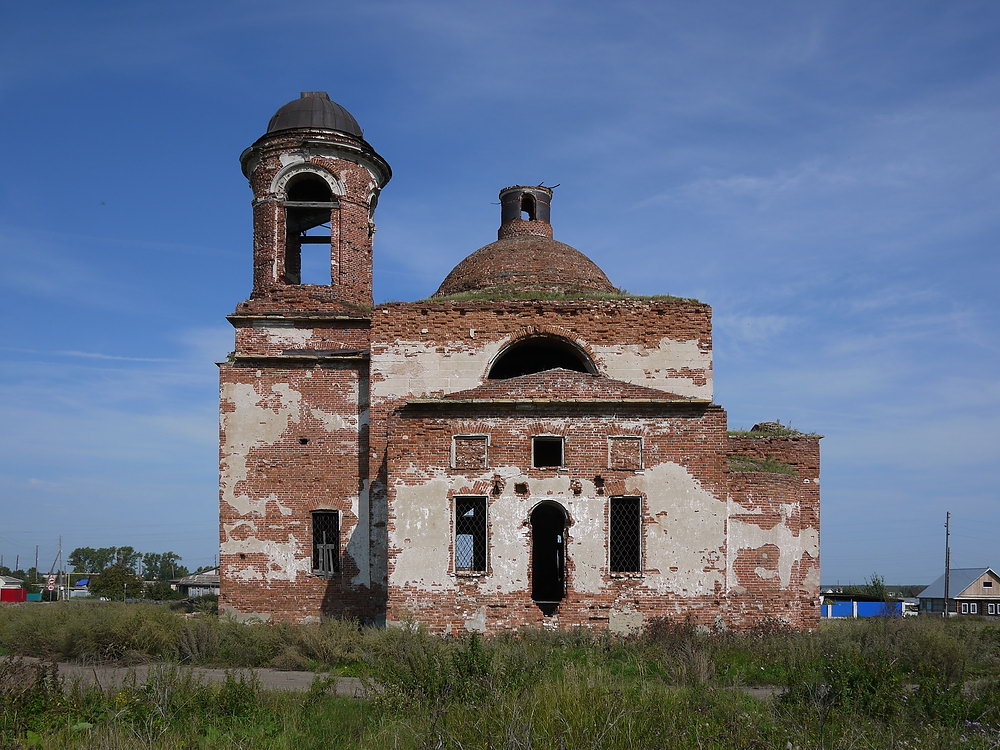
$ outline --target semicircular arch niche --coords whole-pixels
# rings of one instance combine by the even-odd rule
[[[538,335],[520,339],[512,343],[500,353],[490,368],[487,379],[505,379],[560,368],[585,373],[596,374],[596,368],[588,355],[581,349],[570,341],[556,336]]]

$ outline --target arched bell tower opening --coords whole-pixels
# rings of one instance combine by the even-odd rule
[[[339,207],[328,182],[316,172],[302,171],[291,177],[286,186],[284,276],[286,283],[329,285],[333,283],[332,272],[332,235],[330,229],[332,212]],[[326,229],[317,233],[309,234],[309,229]]]
[[[531,598],[547,617],[554,614],[565,595],[566,535],[568,524],[568,517],[564,508],[555,502],[545,501],[536,506],[531,512],[529,519],[531,531]]]
[[[554,336],[533,336],[515,342],[501,352],[489,370],[488,379],[505,379],[560,368],[585,373],[596,374],[596,369],[592,361],[579,347],[564,339]]]
[[[241,166],[253,192],[254,232],[254,282],[250,302],[257,310],[289,310],[289,304],[310,306],[314,310],[339,308],[345,303],[366,308],[372,306],[372,255],[375,206],[379,193],[391,177],[391,169],[365,139],[359,125],[352,115],[323,92],[303,92],[300,98],[283,105],[269,121],[267,131],[240,155]]]

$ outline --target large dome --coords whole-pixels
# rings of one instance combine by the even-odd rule
[[[448,275],[434,296],[443,296],[490,289],[514,292],[526,291],[568,293],[585,291],[604,292],[617,291],[600,268],[577,249],[547,237],[534,235],[521,235],[504,238],[479,249],[460,262]]]
[[[283,130],[303,128],[333,130],[342,132],[359,137],[363,135],[361,128],[353,116],[344,108],[331,100],[326,92],[302,92],[299,99],[294,100],[279,108],[268,124],[267,133]]]
[[[483,247],[462,260],[449,274],[433,296],[438,297],[464,293],[491,290],[499,295],[539,292],[566,294],[586,292],[617,292],[602,270],[578,249],[552,239],[552,228],[549,220],[552,189],[544,186],[511,186],[500,191],[501,221],[497,241]]]

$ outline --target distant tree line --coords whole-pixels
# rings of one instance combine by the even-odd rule
[[[142,553],[130,546],[97,548],[79,547],[70,552],[67,559],[71,582],[89,578],[87,586],[92,595],[114,599],[133,598],[144,598],[162,600],[183,598],[181,594],[170,587],[169,580],[186,576],[192,572],[180,563],[181,557],[171,551],[159,553]],[[34,568],[13,570],[0,565],[0,574],[21,579],[27,584],[44,580],[46,572],[38,571]],[[197,573],[208,570],[211,566],[203,566],[193,572]]]

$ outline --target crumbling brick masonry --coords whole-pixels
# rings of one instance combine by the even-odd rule
[[[422,622],[441,632],[490,632],[509,628],[587,626],[629,633],[656,616],[733,629],[776,620],[804,629],[818,624],[819,438],[766,424],[746,434],[730,434],[724,410],[712,402],[711,308],[701,302],[667,297],[641,298],[622,294],[584,253],[552,239],[551,188],[518,185],[502,190],[499,237],[458,264],[431,299],[372,306],[372,249],[375,204],[391,173],[350,114],[321,92],[309,92],[278,110],[265,133],[240,158],[253,193],[254,275],[252,295],[228,318],[236,330],[236,349],[220,367],[220,543],[223,610],[238,618],[306,622],[325,617],[352,617],[371,622]],[[321,253],[321,283],[304,283],[308,252]]]

